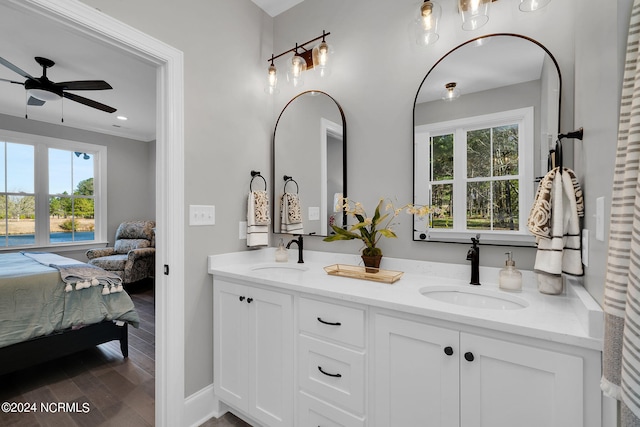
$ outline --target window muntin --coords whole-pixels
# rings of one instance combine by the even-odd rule
[[[419,204],[427,204],[437,208],[439,212],[428,219],[414,218],[414,237],[420,240],[437,239],[465,240],[479,232],[483,235],[494,235],[490,238],[523,241],[531,240],[525,228],[527,212],[522,207],[529,206],[533,196],[533,156],[533,107],[416,127],[416,156],[415,160],[416,180],[414,184],[415,202]]]
[[[0,135],[0,250],[24,247],[43,247],[104,241],[106,232],[106,204],[101,202],[102,195],[106,195],[106,147],[45,137],[2,131]]]

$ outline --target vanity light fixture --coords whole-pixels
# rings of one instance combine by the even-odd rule
[[[520,0],[520,2],[519,9],[524,12],[530,12],[538,10],[546,6],[551,0]]]
[[[445,84],[445,88],[442,93],[442,99],[445,101],[452,101],[460,97],[460,92],[458,88],[457,90],[457,83],[453,82],[452,82]]]
[[[441,5],[430,0],[424,0],[421,6],[417,16],[414,22],[415,38],[418,45],[426,46],[434,43],[438,40],[439,36],[437,32],[441,14]]]
[[[318,73],[320,77],[327,77],[330,73],[330,64],[329,57],[332,52],[331,46],[326,43],[325,38],[331,34],[323,31],[322,35],[301,44],[296,43],[295,47],[284,52],[278,55],[272,55],[268,62],[270,62],[265,90],[269,94],[275,94],[279,92],[277,88],[277,70],[274,64],[274,60],[292,52],[294,53],[289,62],[287,68],[287,81],[295,87],[299,87],[303,85],[304,81],[304,72],[308,70],[315,69]],[[319,40],[321,41],[310,49],[304,47]]]
[[[458,7],[461,17],[463,30],[475,30],[481,27],[487,23],[489,19],[489,6],[493,0],[458,0]]]

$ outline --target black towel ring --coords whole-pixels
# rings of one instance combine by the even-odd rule
[[[287,183],[291,182],[295,183],[296,187],[296,194],[300,193],[299,192],[299,187],[297,182],[290,176],[284,175],[283,178],[285,182],[283,192],[286,193],[286,189]]]
[[[259,177],[264,181],[265,191],[267,190],[267,183],[265,178],[261,175],[259,171],[256,171],[252,170],[251,173],[252,178],[250,182],[250,191],[254,191],[252,190],[252,186],[253,180],[257,177]]]

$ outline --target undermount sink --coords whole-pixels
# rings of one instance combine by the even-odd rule
[[[519,297],[501,292],[497,292],[469,285],[469,287],[463,286],[431,286],[420,289],[420,293],[427,298],[453,305],[475,308],[498,310],[514,310],[528,307],[528,302]]]
[[[267,271],[307,271],[308,267],[302,264],[278,263],[266,263],[264,264],[259,264],[252,267],[251,268],[252,271],[266,270]]]

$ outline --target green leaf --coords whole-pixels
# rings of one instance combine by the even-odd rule
[[[397,235],[392,231],[388,229],[380,229],[382,230],[378,230],[384,237],[391,238],[397,238]]]

